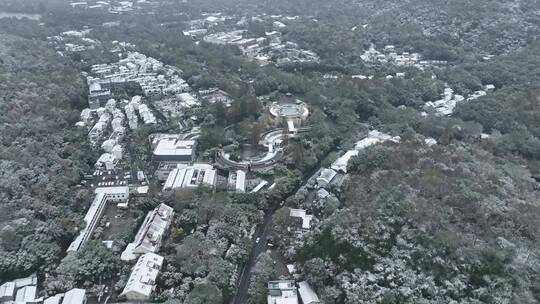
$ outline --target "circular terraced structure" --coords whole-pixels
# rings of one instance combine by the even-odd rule
[[[309,111],[307,105],[303,102],[297,99],[295,103],[291,102],[281,103],[275,102],[271,104],[269,110],[272,116],[277,117],[275,118],[282,117],[289,119],[300,119],[304,120],[309,116]]]

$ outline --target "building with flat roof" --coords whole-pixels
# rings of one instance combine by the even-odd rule
[[[195,188],[202,185],[214,188],[216,184],[217,180],[217,171],[213,169],[212,165],[206,164],[192,164],[194,165],[183,167],[179,167],[171,171],[164,185],[163,190],[172,190],[182,188]]]
[[[37,287],[32,285],[30,286],[26,286],[18,289],[16,293],[15,299],[15,303],[36,304],[41,302],[41,300],[40,299],[36,299],[37,293]]]
[[[14,299],[15,295],[16,287],[15,282],[6,282],[0,286],[0,303],[2,303],[6,301],[11,301]]]
[[[319,304],[321,303],[317,295],[313,289],[307,281],[303,281],[298,283],[298,290],[301,300],[303,304]]]
[[[181,167],[186,167],[189,165],[185,164],[176,162],[160,162],[154,174],[158,181],[162,182],[166,181],[169,175],[173,170],[178,168]]]
[[[268,289],[267,304],[299,304],[298,300],[297,289],[293,280],[282,280],[278,281],[272,281],[268,282]]]
[[[146,253],[139,258],[136,264],[133,268],[127,283],[121,295],[126,297],[129,301],[147,301],[155,288],[156,280],[163,263],[163,257],[153,253]]]
[[[170,136],[161,138],[154,149],[153,154],[153,159],[157,161],[180,162],[192,162],[194,159],[196,148],[196,140],[181,140],[179,135],[172,135]]]
[[[246,178],[246,174],[245,172],[241,170],[236,170],[238,171],[231,171],[229,174],[228,184],[228,188],[230,191],[241,192],[245,192],[246,184],[245,186]]]
[[[302,229],[310,229],[311,227],[311,222],[313,219],[313,215],[307,215],[305,209],[290,209],[290,216],[293,217],[301,218],[302,220]]]
[[[359,152],[358,150],[350,150],[340,157],[331,165],[331,169],[336,170],[334,171],[340,172],[347,173],[347,168],[349,160],[354,156],[358,156]]]
[[[159,250],[163,236],[170,226],[172,222],[174,214],[173,208],[164,204],[161,204],[157,207],[148,213],[144,220],[135,237],[134,242],[128,244],[121,256],[121,260],[135,260],[139,255],[151,252],[154,253]]]
[[[58,294],[44,300],[43,303],[44,304],[61,304],[62,302],[62,300],[63,294]]]
[[[27,277],[23,278],[16,279],[10,282],[6,282],[0,286],[0,303],[19,304],[35,304],[43,302],[41,298],[36,298],[37,294],[37,276],[38,275],[34,274]]]
[[[65,293],[62,303],[63,304],[85,304],[87,300],[86,295],[86,291],[83,289],[74,288]]]
[[[95,191],[95,196],[93,201],[84,218],[86,225],[80,233],[67,249],[68,252],[75,252],[82,248],[90,238],[100,219],[105,209],[107,202],[125,202],[129,200],[129,187],[125,186],[121,187],[111,187],[97,188]]]
[[[319,177],[316,178],[317,182],[319,186],[320,187],[324,188],[328,186],[337,174],[337,172],[335,170],[326,168],[321,170]]]

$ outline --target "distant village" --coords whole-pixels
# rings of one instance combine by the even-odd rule
[[[282,66],[293,63],[315,63],[319,62],[319,58],[317,54],[312,51],[300,48],[297,43],[290,41],[283,41],[282,31],[288,27],[284,22],[297,19],[300,17],[268,16],[258,16],[252,17],[250,21],[246,17],[236,18],[219,14],[207,16],[201,19],[193,20],[188,23],[191,29],[183,32],[184,36],[189,36],[196,40],[201,40],[209,43],[221,45],[233,45],[238,47],[244,56],[256,61],[261,65],[265,65],[274,62],[277,66]],[[272,20],[273,31],[267,32],[262,36],[258,37],[246,37],[247,30],[243,29],[249,21],[262,22],[268,19]],[[233,21],[232,31],[216,31],[215,28],[219,28],[225,22],[229,23]]]

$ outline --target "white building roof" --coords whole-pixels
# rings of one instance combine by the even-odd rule
[[[120,257],[124,260],[131,260],[136,258],[136,254],[141,254],[151,252],[156,252],[159,248],[161,244],[161,240],[166,231],[171,224],[174,212],[172,207],[161,203],[158,207],[148,213],[144,221],[136,234],[134,242],[130,243]]]
[[[437,142],[434,138],[428,137],[430,138],[426,138],[424,141],[426,145],[431,146],[436,145],[437,143]]]
[[[15,288],[20,288],[31,285],[37,285],[37,275],[35,274],[33,274],[29,276],[24,278],[20,278],[13,281],[15,284]]]
[[[97,194],[101,193],[109,195],[129,195],[129,187],[127,186],[118,186],[114,187],[102,187],[96,188],[94,192]]]
[[[355,149],[348,151],[334,162],[331,167],[333,169],[336,171],[341,171],[345,173],[347,172],[347,165],[350,159],[354,156],[358,155],[359,151],[376,144],[386,141],[398,142],[402,139],[398,136],[393,137],[385,133],[380,132],[375,130],[369,132],[367,137],[359,141],[355,145]]]
[[[337,175],[336,171],[326,168],[322,170],[321,171],[319,177],[317,177],[317,181],[323,181],[327,183],[330,183],[335,176]]]
[[[259,191],[265,186],[269,183],[268,182],[264,180],[262,181],[253,189],[252,189],[251,193],[255,193]]]
[[[317,192],[317,197],[320,199],[324,199],[331,195],[330,194],[327,190],[323,189],[319,189]]]
[[[320,301],[317,295],[310,285],[307,281],[303,281],[298,283],[298,291],[303,304],[316,304],[320,303]]]
[[[163,189],[168,190],[180,188],[192,188],[197,187],[200,185],[205,185],[213,187],[215,186],[216,178],[216,172],[211,165],[205,164],[193,164],[193,165],[175,169],[171,171],[164,185]]]
[[[76,238],[70,245],[66,251],[78,251],[84,244],[89,238],[89,236],[92,232],[98,220],[97,219],[105,206],[106,200],[106,195],[103,193],[98,193],[94,198],[94,199],[84,218],[86,225],[85,227]]]
[[[149,186],[139,186],[141,187],[137,187],[137,193],[140,194],[147,194],[149,190]]]
[[[13,282],[6,282],[0,286],[0,298],[12,298],[15,294],[15,283]]]
[[[16,304],[18,302],[23,303],[30,302],[34,302],[36,298],[37,292],[37,287],[35,286],[26,286],[17,290],[15,300]]]
[[[393,137],[391,135],[375,130],[373,130],[369,132],[367,137],[361,140],[356,143],[355,148],[357,150],[361,150],[381,142],[388,141],[398,142],[400,141],[400,137],[399,136]]]
[[[198,105],[199,103],[199,102],[196,97],[189,93],[182,93],[178,95],[178,97],[181,101],[182,103],[188,107],[192,107]]]
[[[290,216],[293,217],[297,217],[302,219],[302,228],[305,229],[310,229],[311,227],[311,222],[313,219],[313,215],[307,215],[305,209],[290,209]]]
[[[149,297],[155,287],[155,282],[163,263],[163,257],[153,253],[146,253],[139,258],[133,269],[126,285],[122,293],[123,296],[130,293],[134,293]]]
[[[341,171],[345,173],[347,173],[347,166],[350,159],[354,156],[358,155],[359,151],[357,150],[349,150],[351,151],[347,151],[344,155],[339,158],[332,164],[331,168],[336,171]]]
[[[75,288],[76,289],[72,289],[65,293],[64,300],[63,298],[62,304],[81,304],[85,303],[86,293],[85,289],[81,289]]]
[[[246,174],[245,172],[241,170],[237,170],[236,173],[236,187],[235,187],[237,192],[244,192],[245,190],[245,186]]]
[[[154,155],[163,156],[171,156],[188,155],[192,155],[196,145],[196,141],[192,140],[179,140],[178,137],[170,137],[166,138],[160,139],[154,151]]]
[[[63,294],[58,294],[44,300],[43,304],[60,304],[62,299]]]

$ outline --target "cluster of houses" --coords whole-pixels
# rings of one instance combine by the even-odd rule
[[[118,1],[106,0],[93,0],[79,1],[75,0],[70,2],[71,7],[75,9],[90,9],[99,10],[113,14],[123,14],[143,10],[148,11],[148,9],[156,4],[156,1],[148,0],[129,1],[123,0]]]
[[[443,66],[447,64],[447,61],[433,60],[423,60],[421,55],[418,53],[401,52],[403,53],[398,54],[394,45],[389,45],[385,46],[382,51],[377,50],[373,44],[372,44],[369,49],[364,52],[361,56],[361,58],[364,62],[372,64],[393,64],[397,66],[410,67],[415,67],[422,70],[427,67],[434,66]]]
[[[128,52],[127,57],[122,59],[115,63],[93,65],[91,71],[92,76],[88,76],[87,81],[90,88],[89,103],[89,107],[93,109],[103,106],[104,102],[109,99],[112,90],[124,89],[128,86],[134,84],[139,85],[145,97],[150,98],[160,98],[178,94],[189,91],[190,87],[180,76],[183,71],[171,66],[165,65],[160,61],[137,52]],[[108,92],[109,96],[105,96]]]
[[[115,100],[111,98],[107,102],[105,106],[94,110],[88,109],[84,109],[81,113],[81,120],[76,125],[80,127],[86,127],[88,131],[88,139],[93,146],[99,146],[100,142],[103,153],[97,161],[95,165],[96,169],[105,170],[111,170],[115,169],[117,164],[122,158],[124,150],[121,142],[126,134],[126,128],[124,127],[126,120],[126,114],[130,117],[128,112],[124,113],[119,107],[119,103]]]
[[[175,99],[175,108],[193,107],[199,104],[198,99],[189,93],[190,87],[180,76],[181,71],[173,67],[164,65],[159,61],[136,52],[129,52],[126,58],[112,64],[101,64],[92,66],[91,76],[87,76],[89,91],[88,101],[90,107],[81,111],[81,119],[76,126],[87,127],[90,142],[95,146],[102,142],[101,148],[104,152],[96,163],[96,169],[103,170],[112,170],[116,168],[118,162],[122,159],[123,149],[121,142],[126,133],[126,126],[132,129],[137,129],[140,121],[147,125],[154,125],[158,122],[155,114],[147,102],[162,97],[171,97]],[[118,102],[113,98],[116,91],[128,89],[132,85],[139,86],[144,96],[134,96],[129,100],[123,99]]]
[[[89,90],[89,109],[96,109],[103,106],[113,96],[114,92],[129,89],[140,88],[145,101],[150,102],[162,114],[166,116],[181,116],[186,110],[201,106],[198,96],[191,92],[191,88],[185,80],[181,78],[182,71],[175,67],[167,65],[151,57],[146,56],[140,53],[127,50],[127,57],[115,63],[93,65],[91,72],[87,79]],[[125,108],[127,113],[131,117],[130,113],[134,113],[137,109],[139,114],[146,124],[152,124],[156,122],[154,116],[146,103],[142,102],[140,96],[129,109]],[[203,93],[204,97],[208,97],[210,101],[223,100],[228,103],[228,94],[215,88]],[[120,51],[130,47],[117,41],[116,46]]]
[[[93,30],[89,28],[84,29],[79,31],[75,30],[66,31],[59,34],[51,37],[47,37],[48,42],[54,45],[56,50],[59,54],[63,56],[65,52],[76,53],[94,49],[102,43],[98,40],[87,37],[87,35]]]
[[[6,282],[0,285],[0,304],[86,304],[86,290],[76,288],[70,290],[65,293],[57,294],[51,297],[38,297],[38,289],[37,284],[38,282],[37,275],[34,274],[28,277],[17,279],[12,281]]]
[[[479,98],[486,95],[490,91],[495,89],[494,85],[490,84],[485,86],[482,90],[475,91],[466,98],[463,96],[458,94],[454,94],[454,90],[448,87],[444,89],[441,100],[426,102],[424,105],[424,110],[429,111],[434,111],[436,115],[443,116],[451,115],[453,113],[456,106],[459,102],[467,101],[471,101]],[[423,112],[422,115],[427,116],[427,112]]]
[[[292,17],[272,16],[269,17],[278,19],[272,22],[273,29],[260,37],[246,37],[247,30],[238,29],[244,27],[247,23],[247,18],[243,17],[236,24],[237,29],[227,31],[217,31],[213,28],[233,17],[215,16],[208,16],[202,19],[193,20],[188,22],[190,28],[182,33],[196,40],[201,39],[208,43],[224,45],[233,45],[239,48],[243,55],[258,62],[263,65],[273,62],[279,66],[295,63],[301,63],[318,62],[320,59],[317,54],[309,50],[305,50],[299,47],[298,44],[289,41],[285,42],[282,41],[282,31],[288,26],[281,21],[297,19]],[[251,18],[251,22],[265,22],[262,16],[256,16]]]

